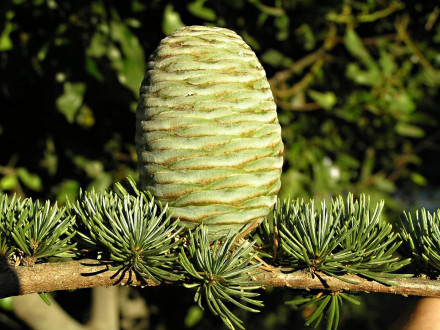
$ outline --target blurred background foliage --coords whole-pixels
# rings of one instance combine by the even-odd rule
[[[135,112],[139,87],[144,74],[147,59],[163,37],[184,25],[214,25],[233,29],[253,48],[266,70],[277,103],[285,148],[281,196],[322,199],[349,192],[371,194],[373,202],[385,198],[389,220],[393,220],[401,210],[423,202],[428,207],[438,199],[440,146],[439,107],[440,101],[440,6],[437,1],[396,1],[374,0],[357,1],[277,0],[137,0],[115,1],[93,0],[3,0],[0,4],[0,131],[0,191],[62,202],[76,197],[79,187],[105,189],[129,175],[136,177],[136,156],[134,144]],[[244,317],[249,328],[280,329],[303,323],[301,314],[293,312],[278,299],[293,293],[275,290],[277,294],[265,294],[265,313]],[[165,317],[170,307],[162,306],[151,326],[160,329],[186,326],[203,329],[221,326],[210,319],[199,320],[200,312],[190,307],[190,296],[175,288],[169,297],[184,296],[172,310],[182,316],[174,319]],[[346,329],[354,327],[348,320],[355,315],[358,329],[386,329],[396,319],[387,311],[388,322],[373,311],[374,302],[346,315]],[[149,289],[147,302],[159,307],[164,295]],[[374,296],[361,298],[371,302]]]

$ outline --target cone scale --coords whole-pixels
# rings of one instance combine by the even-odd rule
[[[140,188],[149,191],[163,203],[168,203],[175,218],[179,218],[184,226],[191,228],[201,223],[208,225],[211,239],[227,235],[230,230],[236,231],[264,218],[275,203],[280,184],[283,144],[281,140],[281,128],[278,122],[275,103],[264,70],[253,51],[235,32],[222,28],[198,26],[188,26],[180,29],[163,39],[150,58],[144,80],[140,89],[140,97],[137,111],[136,144],[139,162]]]

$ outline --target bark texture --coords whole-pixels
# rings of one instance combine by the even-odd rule
[[[50,292],[60,290],[67,290],[96,287],[106,287],[116,285],[151,286],[159,285],[151,280],[140,279],[128,272],[124,273],[109,269],[108,265],[102,264],[96,260],[81,260],[61,263],[48,263],[31,266],[19,266],[0,273],[0,298],[11,296],[23,295],[38,292]],[[386,279],[394,285],[389,286],[354,275],[345,275],[341,277],[358,283],[356,284],[348,283],[321,273],[312,274],[304,270],[286,272],[288,271],[276,268],[271,271],[265,271],[254,277],[255,281],[261,282],[262,286],[285,287],[294,289],[366,292],[373,292],[397,294],[406,296],[411,295],[430,297],[440,297],[440,281],[421,278]]]

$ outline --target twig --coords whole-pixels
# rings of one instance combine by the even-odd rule
[[[406,29],[409,22],[409,17],[407,13],[403,18],[396,20],[395,27],[397,31],[399,36],[405,43],[408,47],[419,60],[421,64],[429,73],[432,76],[436,83],[440,83],[440,76],[435,69],[418,48],[415,43],[411,39]]]
[[[272,82],[272,91],[276,99],[290,97],[295,95],[301,91],[307,88],[313,80],[316,74],[321,68],[325,62],[325,56],[326,52],[333,48],[335,44],[335,38],[337,31],[336,27],[333,23],[329,28],[329,31],[323,45],[314,55],[309,57],[302,65],[303,65],[314,59],[313,64],[309,71],[299,82],[295,84],[291,87],[286,89],[280,89],[276,88],[276,82],[280,82],[280,75],[275,79],[276,75],[270,82]],[[290,71],[285,71],[284,73],[280,74],[282,78],[286,79],[289,77],[288,73],[293,71],[291,67]]]
[[[345,275],[340,277],[350,281],[356,282],[357,284],[348,283],[319,272],[319,277],[307,271],[302,270],[289,273],[283,273],[280,269],[276,272],[265,272],[256,277],[256,280],[263,281],[265,286],[298,288],[309,290],[314,289],[336,291],[344,291],[372,293],[370,292],[398,294],[405,296],[413,295],[417,296],[436,297],[440,297],[440,281],[434,280],[430,280],[419,277],[415,278],[397,278],[391,279],[387,278],[386,281],[394,285],[389,286],[354,275]]]
[[[432,29],[436,22],[440,14],[440,8],[436,6],[433,11],[428,17],[428,19],[425,25],[425,30],[429,31]]]
[[[128,280],[128,273],[123,276],[122,281],[118,283],[117,272],[109,269],[95,260],[81,260],[62,263],[48,263],[31,266],[19,266],[9,271],[0,273],[0,298],[15,295],[23,295],[36,292],[49,292],[59,290],[66,290],[104,286],[110,286],[118,284],[126,284]],[[287,269],[276,268],[269,271],[263,271],[253,278],[267,287],[286,287],[305,290],[315,289],[335,291],[374,292],[400,294],[405,296],[410,295],[433,297],[440,297],[440,281],[421,278],[387,278],[386,281],[395,285],[389,286],[354,275],[344,275],[340,277],[358,284],[351,284],[329,276],[319,273],[319,278],[308,271],[300,270],[287,272]],[[136,286],[158,286],[155,282],[148,280],[142,281],[133,277],[131,285]],[[16,290],[10,290],[13,286]],[[11,277],[10,273],[16,274]]]
[[[373,22],[377,20],[382,19],[394,13],[395,12],[404,8],[404,4],[400,1],[396,1],[391,3],[389,7],[376,11],[372,13],[360,14],[356,16],[351,15],[351,9],[346,15],[345,13],[341,14],[329,13],[326,17],[326,19],[332,22],[342,24],[357,22],[363,23],[364,22]]]
[[[273,77],[269,79],[269,83],[274,87],[280,83],[284,83],[293,73],[301,72],[300,71],[313,64],[318,58],[323,57],[325,53],[322,47],[315,51],[305,56],[292,64],[288,69],[277,72]]]
[[[113,270],[109,270],[108,266],[96,260],[88,259],[61,263],[45,263],[27,267],[25,266],[20,266],[13,268],[8,271],[0,273],[0,298],[10,296],[22,295],[31,293],[44,292],[50,292],[60,290],[69,290],[85,288],[112,286],[116,284],[124,285],[128,283],[131,277],[132,285],[138,286],[141,285],[153,286],[157,284],[150,280],[141,280],[134,276],[128,272],[120,272]]]
[[[397,34],[393,33],[394,34],[386,34],[373,37],[369,37],[363,38],[361,40],[364,45],[375,45],[379,43],[377,42],[384,40],[389,41],[394,40],[397,38]],[[341,37],[341,44],[344,40],[345,39]]]

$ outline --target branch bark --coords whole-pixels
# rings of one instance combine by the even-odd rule
[[[11,296],[23,295],[38,292],[50,292],[60,290],[67,290],[118,285],[147,286],[155,286],[160,285],[153,281],[138,278],[132,274],[112,270],[106,265],[94,260],[83,260],[58,263],[48,263],[31,266],[19,266],[4,272],[0,273],[0,298]],[[440,297],[440,281],[417,278],[403,278],[385,279],[394,286],[389,286],[354,275],[345,275],[340,277],[358,284],[348,283],[321,273],[313,274],[307,271],[301,270],[287,272],[285,269],[275,268],[271,271],[264,270],[253,278],[265,287],[284,287],[307,290],[313,289],[334,291],[371,292],[398,294],[406,296],[411,295],[430,297]]]
[[[39,292],[50,292],[60,290],[68,290],[97,287],[107,287],[115,285],[125,285],[129,283],[135,286],[150,286],[157,285],[154,281],[146,279],[137,278],[133,273],[111,270],[109,266],[93,259],[84,259],[77,261],[37,264],[33,266],[23,266],[13,267],[6,271],[0,273],[0,298]]]

